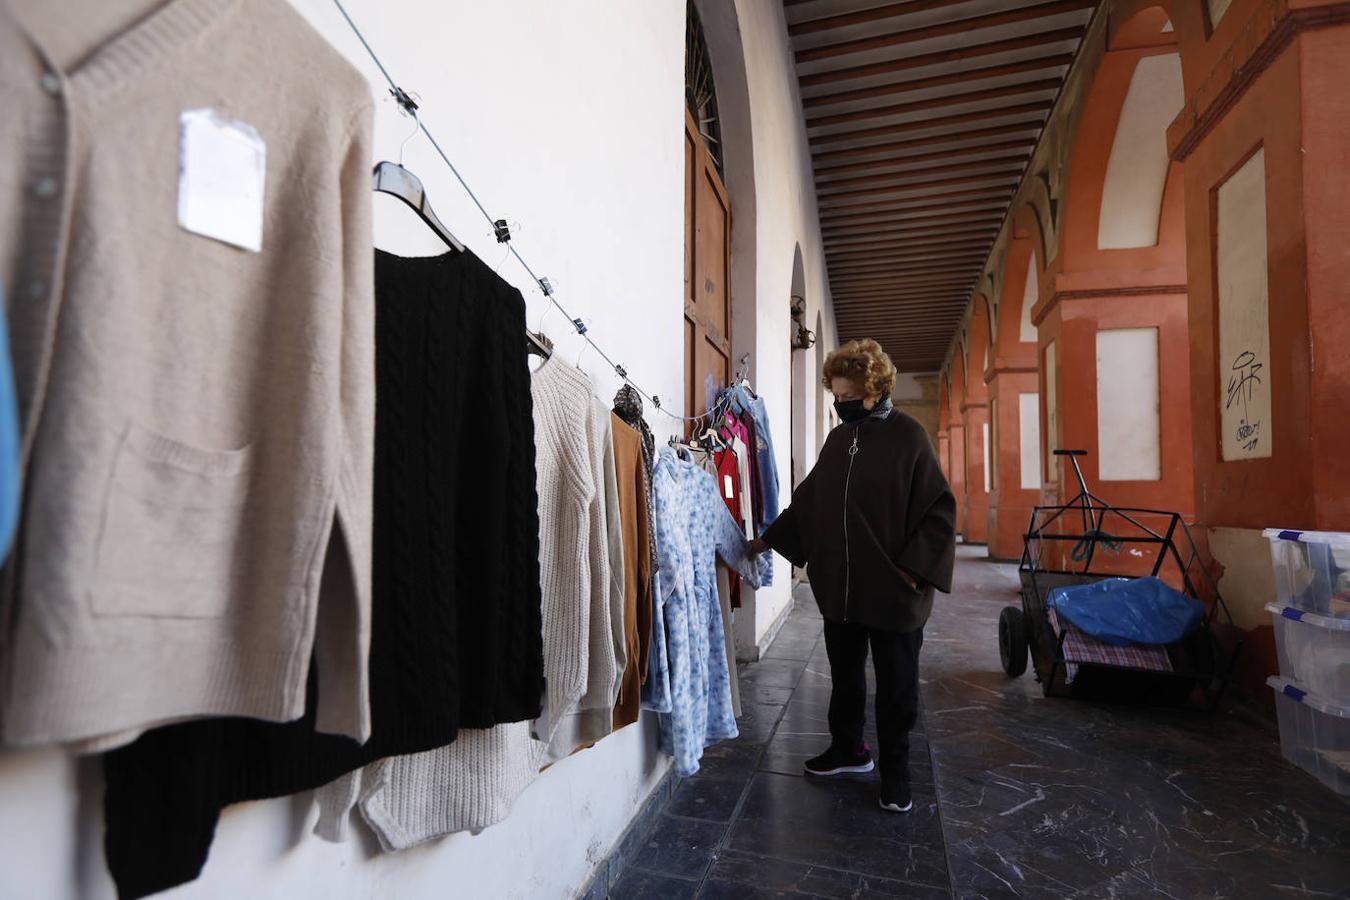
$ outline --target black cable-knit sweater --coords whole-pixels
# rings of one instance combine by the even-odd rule
[[[376,253],[376,422],[372,624],[368,671],[373,734],[366,744],[314,731],[316,692],[323,690],[311,667],[306,714],[298,721],[281,724],[240,718],[201,720],[157,728],[105,758],[106,853],[121,898],[142,897],[197,878],[206,860],[220,811],[229,804],[311,790],[382,757],[421,752],[450,744],[461,727],[481,728],[538,717],[544,688],[534,434],[522,296],[468,251],[412,260]],[[349,577],[341,539],[332,540],[324,580]]]

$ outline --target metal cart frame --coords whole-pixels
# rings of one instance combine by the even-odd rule
[[[1029,656],[1045,696],[1101,697],[1166,705],[1189,705],[1213,711],[1230,679],[1243,640],[1210,572],[1200,556],[1187,524],[1177,512],[1112,506],[1089,491],[1077,459],[1086,451],[1058,449],[1054,454],[1071,458],[1081,493],[1065,505],[1036,507],[1031,514],[1019,568],[1021,605],[1004,607],[999,620],[1000,657],[1006,674],[1014,678],[1024,673]],[[1185,639],[1165,647],[1172,670],[1168,672],[1102,662],[1065,660],[1064,646],[1067,630],[1055,635],[1046,602],[1054,588],[1092,583],[1110,577],[1138,577],[1157,576],[1206,606],[1200,627]],[[1068,665],[1076,666],[1076,674],[1070,679]]]

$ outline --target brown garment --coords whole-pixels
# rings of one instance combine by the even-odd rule
[[[955,502],[926,432],[916,420],[896,410],[886,408],[859,422],[837,426],[830,434],[812,471],[794,491],[791,504],[763,534],[763,540],[795,565],[805,567],[822,616],[829,622],[850,622],[883,631],[908,632],[924,626],[931,611],[935,589],[950,593],[955,555]],[[918,584],[911,588],[903,572]]]
[[[640,686],[646,679],[653,610],[650,520],[648,516],[647,483],[641,435],[617,415],[611,412],[614,456],[618,488],[624,555],[624,628],[628,652],[612,723],[616,730],[638,721],[640,707]]]

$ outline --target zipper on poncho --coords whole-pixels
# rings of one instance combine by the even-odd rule
[[[859,426],[854,427],[852,444],[849,449],[849,462],[844,489],[843,518],[843,533],[845,545],[845,560],[846,572],[844,604],[844,621],[848,622],[848,610],[851,587],[851,557],[848,532],[848,502],[849,488],[854,460],[859,448],[858,439]]]

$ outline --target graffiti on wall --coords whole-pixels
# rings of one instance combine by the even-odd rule
[[[1258,151],[1217,189],[1217,249],[1219,352],[1218,360],[1219,408],[1222,426],[1221,447],[1224,462],[1272,457],[1272,397],[1270,349],[1264,149]]]

